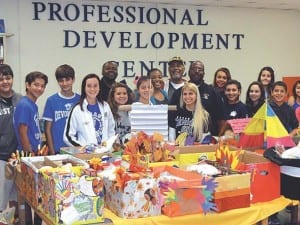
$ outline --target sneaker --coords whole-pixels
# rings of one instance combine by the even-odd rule
[[[278,217],[276,216],[278,215],[273,215],[269,217],[268,220],[268,225],[281,225],[281,223]]]

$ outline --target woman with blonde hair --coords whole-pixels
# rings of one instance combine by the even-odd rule
[[[193,136],[194,140],[198,142],[202,140],[204,133],[210,132],[210,119],[209,114],[202,106],[200,94],[198,88],[195,84],[191,83],[186,83],[182,88],[181,92],[179,109],[176,111],[171,111],[169,114],[169,140],[174,141],[181,133],[186,132],[189,136]]]

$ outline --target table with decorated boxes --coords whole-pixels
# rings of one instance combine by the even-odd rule
[[[126,224],[168,224],[197,223],[207,222],[211,224],[237,224],[242,221],[246,224],[254,224],[283,209],[292,202],[288,199],[280,196],[280,167],[255,152],[245,151],[222,142],[211,145],[205,145],[177,146],[164,140],[162,135],[156,133],[149,135],[143,132],[132,133],[130,140],[121,149],[111,145],[105,147],[89,146],[78,148],[71,147],[62,149],[63,153],[71,153],[52,156],[22,157],[18,172],[15,178],[19,193],[19,197],[29,203],[42,217],[47,224],[97,224],[101,223]],[[109,218],[111,223],[104,219]]]

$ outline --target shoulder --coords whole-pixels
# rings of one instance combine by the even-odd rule
[[[60,95],[59,97],[58,93],[56,93],[48,97],[46,101],[48,102],[55,101],[58,99],[60,99]]]
[[[168,97],[167,92],[165,90],[161,89],[160,92],[166,97]]]
[[[23,96],[21,94],[14,91],[13,92],[13,101],[15,105],[16,103],[16,102],[20,101],[20,100]]]
[[[98,105],[105,108],[110,107],[108,103],[105,101],[101,102],[103,103],[99,102],[98,101]]]
[[[199,90],[204,91],[211,92],[215,91],[214,90],[213,86],[208,84],[204,82],[199,86]]]
[[[240,109],[244,109],[247,110],[247,108],[246,103],[245,105],[242,101],[238,101],[240,102],[236,103],[236,107]]]
[[[103,103],[99,102],[98,103],[100,110],[101,108],[105,111],[110,111],[111,113],[111,110],[109,104],[105,101],[101,102]]]
[[[82,111],[80,105],[79,104],[75,104],[70,113],[73,114],[84,113],[84,111]]]

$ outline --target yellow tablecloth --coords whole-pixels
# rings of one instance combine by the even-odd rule
[[[260,203],[252,204],[251,207],[231,210],[221,213],[217,213],[204,215],[200,214],[189,215],[171,218],[166,216],[159,216],[142,218],[134,219],[124,219],[117,216],[109,210],[105,209],[104,213],[105,217],[111,219],[114,225],[191,225],[189,224],[198,225],[204,224],[211,225],[252,225],[268,217],[273,214],[282,210],[287,206],[293,201],[284,197],[279,198],[269,202]]]

